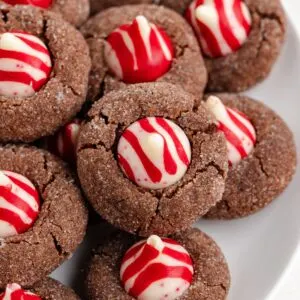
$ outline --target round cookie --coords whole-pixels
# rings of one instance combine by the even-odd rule
[[[46,300],[50,299],[57,300],[78,300],[80,299],[71,288],[69,288],[63,285],[59,282],[51,278],[47,277],[34,284],[32,287],[24,289],[25,290],[35,294],[41,298]],[[0,291],[0,295],[2,291]]]
[[[108,94],[94,104],[88,115],[88,121],[82,125],[78,142],[77,162],[78,174],[83,189],[87,197],[96,211],[107,221],[124,230],[144,236],[152,234],[167,235],[187,228],[220,200],[223,194],[228,165],[227,148],[223,134],[217,132],[213,117],[200,103],[197,107],[195,98],[178,87],[167,83],[152,83],[131,85],[126,88]],[[118,164],[116,154],[119,139],[125,129],[137,120],[152,116],[166,118],[174,122],[185,132],[192,146],[192,157],[190,165],[182,179],[168,188],[157,190],[145,189],[136,185],[125,176]]]
[[[0,141],[4,142],[13,141],[31,142],[43,136],[50,135],[54,133],[58,128],[73,118],[80,109],[85,100],[87,91],[88,79],[88,75],[90,68],[90,60],[88,48],[81,34],[58,15],[52,12],[43,10],[29,6],[16,6],[14,7],[2,5],[0,9],[1,16],[0,29],[2,33],[13,30],[21,31],[33,34],[43,40],[50,51],[52,58],[52,71],[49,79],[41,89],[32,96],[24,98],[0,96],[0,117],[2,121],[0,128]]]
[[[89,15],[90,9],[90,5],[89,0],[50,0],[46,1],[40,1],[40,6],[53,12],[61,14],[64,19],[74,26],[79,27],[82,23],[86,21]],[[22,0],[4,0],[0,2],[0,4],[5,3],[9,4],[12,3],[16,3],[19,5],[26,4],[26,1]],[[29,5],[35,1],[28,0]],[[38,6],[39,1],[36,1]]]
[[[198,229],[188,229],[188,230],[170,237],[181,244],[187,251],[190,255],[194,264],[194,272],[192,284],[186,292],[178,299],[182,300],[186,299],[209,300],[225,300],[230,287],[230,276],[228,266],[224,257],[220,249],[212,239]],[[106,244],[100,246],[93,256],[88,273],[87,282],[89,299],[117,299],[132,300],[133,298],[127,294],[120,281],[120,270],[121,260],[126,251],[137,241],[137,238],[131,235],[123,233],[119,233],[113,238],[108,240]]]
[[[87,211],[82,198],[80,191],[74,183],[74,180],[62,162],[54,156],[43,150],[28,146],[21,146],[8,145],[0,147],[0,169],[5,170],[9,170],[26,176],[34,185],[38,190],[42,202],[40,212],[38,218],[32,227],[24,233],[1,239],[0,256],[0,287],[4,289],[7,284],[16,282],[22,286],[29,287],[39,280],[48,275],[64,261],[70,257],[73,252],[82,241],[85,234],[87,222]]]
[[[156,81],[167,82],[179,85],[189,92],[193,94],[201,99],[207,80],[207,74],[203,59],[199,51],[199,47],[191,29],[186,23],[184,19],[172,10],[154,5],[128,5],[120,7],[113,7],[100,13],[88,20],[81,29],[90,47],[90,51],[92,59],[92,68],[90,76],[89,89],[89,97],[93,100],[97,100],[101,95],[126,86],[126,84],[110,74],[107,65],[104,55],[105,40],[111,32],[120,26],[132,22],[137,16],[142,15],[146,17],[150,22],[164,29],[167,34],[171,39],[175,53],[175,57],[172,62],[171,69]]]
[[[281,50],[285,36],[286,28],[286,21],[284,12],[280,0],[244,0],[249,8],[252,18],[251,33],[246,41],[240,49],[226,56],[212,59],[205,56],[205,63],[208,71],[209,77],[207,89],[210,92],[240,92],[247,89],[266,78],[269,74]],[[177,0],[162,0],[158,1],[152,0],[143,0],[133,2],[145,3],[155,2],[157,4],[166,6],[173,9],[182,14],[184,14],[189,5],[193,1],[189,0],[175,1]],[[106,8],[113,5],[119,5],[119,1],[110,0],[104,1],[91,0],[92,10]],[[122,3],[128,3],[129,1],[122,1]]]
[[[223,200],[210,210],[206,217],[210,218],[229,219],[247,216],[256,212],[263,208],[276,198],[287,186],[290,182],[296,169],[296,150],[293,135],[283,120],[274,112],[262,103],[241,95],[225,94],[216,94],[223,102],[228,107],[237,109],[248,116],[255,128],[256,132],[257,140],[253,150],[248,157],[242,160],[235,166],[229,168]]]

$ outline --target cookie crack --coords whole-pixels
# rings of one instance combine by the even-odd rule
[[[58,239],[56,238],[55,233],[54,235],[51,231],[50,234],[52,238],[54,246],[59,256],[68,256],[68,253],[65,251],[64,251],[63,247],[60,243]]]
[[[8,23],[9,17],[9,9],[1,8],[2,18],[2,19],[6,25],[7,21]]]

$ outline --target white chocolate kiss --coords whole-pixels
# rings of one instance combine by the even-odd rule
[[[134,178],[130,178],[130,176],[126,170],[126,166],[119,161],[122,169],[127,176],[138,185],[150,189],[158,189],[165,188],[177,182],[183,177],[186,172],[191,159],[191,147],[188,138],[182,129],[176,124],[170,120],[159,118],[149,117],[136,122],[131,125],[126,129],[137,140],[141,150],[137,149],[136,145],[132,143],[122,135],[119,141],[118,148],[118,154],[122,156],[131,172]],[[153,129],[153,133],[143,129],[140,121],[146,120]],[[170,160],[166,159],[166,155],[164,155],[166,151],[169,153]],[[151,163],[149,164],[145,163],[145,156]],[[159,120],[163,120],[164,124],[160,123]],[[149,166],[150,164],[154,167]]]
[[[218,125],[222,123],[222,127],[226,129],[231,135],[225,135],[227,144],[228,152],[228,160],[231,165],[236,165],[252,151],[254,147],[256,139],[256,133],[254,128],[250,121],[245,117],[236,111],[225,106],[219,98],[215,96],[210,96],[204,104],[209,111],[213,113],[216,118]],[[236,137],[233,139],[232,137]]]

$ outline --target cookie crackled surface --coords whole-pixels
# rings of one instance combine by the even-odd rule
[[[110,91],[122,88],[126,86],[126,77],[119,75],[127,75],[122,70],[122,56],[129,52],[133,54],[124,61],[128,64],[133,60],[135,55],[143,55],[141,49],[144,42],[146,45],[147,51],[141,59],[136,59],[137,66],[135,72],[139,70],[151,55],[157,54],[158,50],[162,50],[162,54],[158,56],[158,61],[154,62],[148,64],[148,69],[154,65],[155,77],[147,75],[142,82],[156,81],[177,84],[200,99],[202,96],[207,80],[207,74],[203,59],[196,39],[191,29],[182,17],[175,12],[165,7],[154,5],[125,5],[121,7],[113,7],[98,14],[92,17],[81,27],[81,31],[89,44],[92,61],[92,69],[90,74],[89,91],[89,99],[96,100],[101,94],[105,94]],[[122,36],[127,47],[122,47],[122,51],[117,47],[121,47],[122,43],[118,42],[115,50],[117,55],[119,51],[119,62],[116,68],[116,60],[112,69],[106,61],[108,56],[110,63],[112,57],[105,55],[105,50],[110,42],[110,35],[117,30],[117,35]],[[144,38],[140,41],[137,34],[132,35],[132,30],[128,28],[129,24],[134,24],[141,16],[144,20],[140,26],[143,27],[142,34]],[[109,69],[117,70],[117,76]],[[139,40],[130,41],[129,37]],[[159,42],[159,48],[156,41],[157,37]],[[121,76],[125,81],[120,80]],[[150,37],[151,41],[146,37]],[[159,74],[155,74],[160,70]],[[138,83],[135,79],[134,83]]]
[[[170,276],[175,276],[169,282],[168,278],[168,272],[164,272],[165,277],[161,280],[157,282],[152,282],[140,297],[135,298],[128,294],[124,288],[120,279],[120,267],[122,271],[122,260],[123,256],[127,257],[126,251],[136,243],[139,245],[142,243],[137,237],[124,233],[118,232],[112,236],[96,250],[93,256],[88,270],[87,285],[88,294],[90,300],[121,299],[127,300],[142,299],[156,299],[201,300],[225,300],[229,291],[230,281],[229,269],[225,258],[219,247],[209,236],[197,229],[189,229],[166,239],[165,247],[162,255],[168,262],[170,272],[172,267],[183,272],[179,272],[169,273]],[[142,272],[136,277],[143,276],[154,267],[160,268],[164,268],[164,265],[155,264],[155,259],[151,261],[154,255],[148,258],[150,261],[146,268],[146,272]],[[161,297],[146,298],[149,292],[159,293],[164,290],[166,293]],[[146,278],[143,282],[142,286],[151,283],[151,277]],[[136,257],[141,263],[143,252],[140,251]],[[127,265],[131,269],[137,265],[132,262]],[[151,287],[159,283],[164,285],[156,287],[153,291]],[[141,283],[141,281],[136,280],[133,289]],[[158,271],[154,272],[149,272],[148,275],[158,275]],[[180,274],[184,276],[184,280],[176,278]],[[180,284],[185,282],[184,289]],[[169,256],[176,255],[171,259]],[[162,256],[158,255],[158,259]],[[177,297],[173,294],[177,293]]]
[[[297,163],[296,148],[292,132],[278,114],[261,102],[255,100],[243,95],[227,94],[216,94],[217,97],[222,100],[223,104],[229,108],[240,112],[248,117],[255,129],[256,135],[256,142],[251,152],[236,164],[229,168],[225,191],[223,195],[223,200],[218,203],[215,207],[211,209],[207,215],[208,218],[230,219],[248,216],[262,209],[277,198],[287,187],[291,181],[295,172]]]
[[[214,122],[214,118],[203,105],[196,106],[197,100],[192,95],[173,85],[165,83],[134,84],[124,89],[109,93],[94,105],[88,115],[88,120],[82,125],[79,137],[77,158],[78,173],[82,187],[88,199],[98,213],[106,220],[124,230],[146,236],[153,234],[162,234],[166,235],[187,228],[219,201],[224,190],[224,185],[228,167],[227,149],[223,134],[217,132],[217,128]],[[179,170],[184,167],[185,173],[166,188],[154,189],[139,186],[139,182],[134,182],[128,178],[119,165],[117,154],[117,147],[122,134],[135,122],[149,117],[164,118],[180,127],[189,140],[191,147],[191,159],[188,168],[175,156],[176,152],[172,153],[178,162]],[[160,171],[155,173],[165,172],[160,163],[162,151],[155,152],[160,156],[153,160],[152,154],[147,149],[143,148],[147,158],[151,157],[154,164]],[[155,138],[164,143],[163,136],[155,134]],[[161,125],[151,124],[163,133]],[[174,146],[171,139],[167,142],[170,148]],[[146,132],[141,127],[142,133],[141,139]],[[137,141],[131,133],[131,141]],[[142,156],[141,149],[137,148],[138,153]],[[143,167],[149,171],[148,163]],[[163,184],[161,176],[157,181]],[[144,176],[139,178],[144,181]],[[166,133],[165,138],[169,138]]]
[[[8,4],[13,6],[16,5],[29,5],[40,8],[46,9],[62,15],[63,18],[71,24],[78,27],[88,18],[90,10],[89,0],[1,0],[0,4],[3,3]]]
[[[13,283],[17,283],[25,287],[29,287],[49,274],[55,269],[64,261],[68,259],[82,241],[85,234],[87,223],[87,211],[80,192],[64,163],[46,151],[28,146],[21,146],[8,145],[0,147],[0,168],[23,175],[30,180],[37,190],[40,197],[40,210],[37,218],[30,228],[23,233],[11,235],[1,239],[0,256],[0,288],[3,289],[8,284]],[[15,208],[11,206],[5,206],[8,210],[15,211]],[[1,196],[1,206],[5,200]]]
[[[7,80],[9,71],[15,71],[10,74],[14,76],[13,81],[22,81],[29,85],[22,94],[6,93],[0,91],[0,117],[2,121],[0,127],[0,141],[5,142],[31,142],[43,136],[51,135],[61,126],[68,122],[78,113],[86,98],[88,78],[90,67],[90,60],[88,48],[81,34],[76,29],[66,22],[58,15],[52,12],[29,6],[13,6],[1,5],[0,10],[1,15],[0,28],[1,39],[10,33],[9,37],[1,48],[0,57],[1,81]],[[45,58],[46,50],[50,54],[51,70],[45,69],[50,66],[49,60]],[[36,88],[33,84],[34,91],[30,90],[30,81],[40,84]],[[7,55],[9,49],[14,51],[13,57]],[[16,63],[19,68],[15,68],[12,63]],[[30,94],[26,94],[28,88]],[[47,70],[47,79],[45,76]]]

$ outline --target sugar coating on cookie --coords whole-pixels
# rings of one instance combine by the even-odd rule
[[[50,151],[59,156],[64,160],[72,164],[76,164],[76,150],[79,133],[80,126],[81,120],[76,118],[72,121],[68,123],[64,126],[53,136],[46,138],[47,147]]]
[[[26,232],[33,224],[38,217],[40,206],[40,200],[38,192],[32,182],[22,175],[8,171],[0,171],[0,237],[8,237]]]
[[[206,55],[213,58],[218,57],[225,56],[238,50],[246,41],[251,29],[251,16],[248,6],[241,0],[195,0],[190,5],[186,13],[186,17],[188,21],[192,26],[197,36],[203,51]]]
[[[191,160],[191,146],[188,138],[182,129],[172,121],[158,117],[148,117],[135,122],[128,127],[123,133],[118,144],[118,158],[119,164],[128,178],[140,186],[151,189],[158,189],[165,188],[177,182],[183,177],[186,172]]]
[[[256,132],[251,122],[248,117],[244,114],[238,111],[225,106],[219,98],[214,96],[210,96],[206,101],[205,106],[213,113],[217,120],[218,129],[224,133],[226,139],[228,150],[228,157],[230,165],[235,165],[239,163],[239,161],[247,157],[252,151],[255,145],[256,141]]]
[[[0,295],[0,300],[42,300],[42,298],[33,293],[32,293],[29,291],[23,290],[19,284],[14,283],[12,284],[8,284],[6,287],[5,292]]]
[[[118,78],[127,83],[131,83],[150,82],[154,81],[169,71],[174,57],[174,50],[171,39],[163,29],[154,24],[149,22],[143,15],[136,17],[131,24],[125,24],[116,29],[108,37],[105,45],[105,55],[106,61],[110,69]]]
[[[40,90],[42,86],[46,83],[51,73],[52,65],[49,51],[41,39],[31,34],[23,32],[8,32],[0,34],[0,95],[11,97],[26,97],[31,96],[36,92]]]
[[[38,7],[45,9],[49,8],[51,5],[53,1],[51,0],[2,0],[5,2],[11,5],[30,5]]]
[[[174,240],[165,238],[162,239],[156,235],[152,235],[146,240],[137,243],[128,250],[122,260],[120,271],[120,277],[123,285],[127,293],[139,300],[162,299],[166,299],[171,300],[176,299],[182,295],[190,286],[193,278],[194,269],[192,260],[187,250]]]

